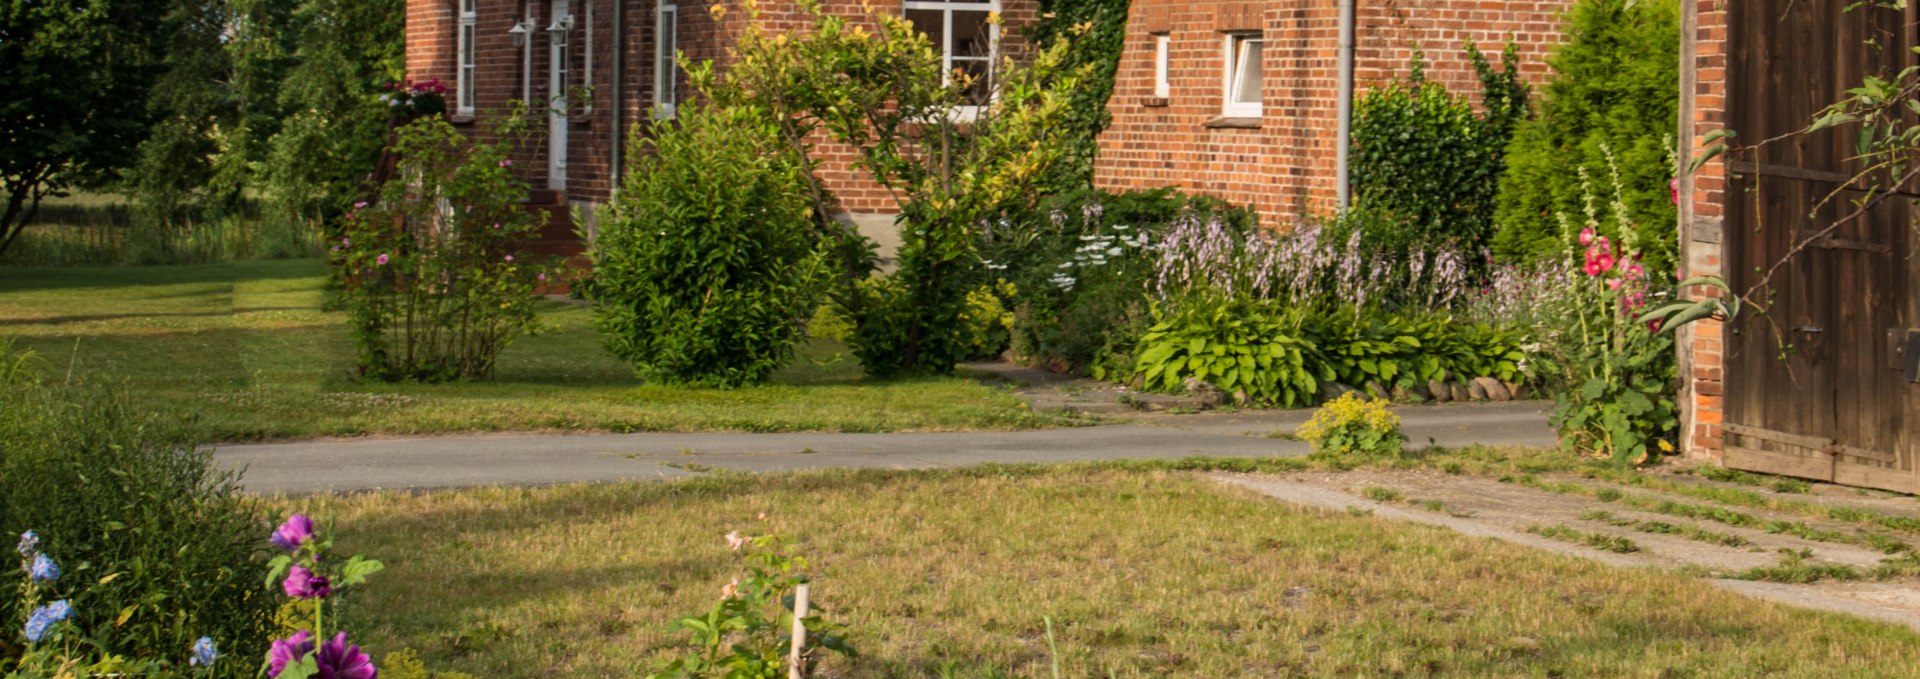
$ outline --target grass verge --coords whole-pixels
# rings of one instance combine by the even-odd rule
[[[1756,602],[1671,573],[1619,569],[1435,529],[1346,514],[1298,509],[1181,473],[1092,468],[989,467],[945,472],[830,472],[760,477],[729,475],[669,483],[306,498],[282,506],[336,518],[342,549],[384,559],[390,569],[348,604],[344,621],[361,641],[383,651],[411,646],[433,665],[490,677],[633,676],[674,650],[678,640],[666,630],[672,617],[707,607],[738,568],[720,537],[729,530],[786,534],[812,560],[816,601],[845,623],[862,656],[827,668],[839,677],[926,677],[957,666],[954,676],[1049,676],[1045,618],[1051,618],[1066,676],[1175,677],[1280,676],[1906,676],[1920,652],[1920,637],[1905,628]]]
[[[539,315],[548,332],[520,340],[503,355],[493,380],[440,385],[364,383],[353,374],[354,349],[341,313],[322,311],[325,265],[313,259],[204,265],[107,268],[0,268],[0,335],[15,335],[19,347],[35,350],[60,373],[115,375],[144,400],[202,425],[213,439],[227,441],[345,435],[514,430],[692,431],[860,431],[1019,429],[1063,423],[1055,418],[1035,416],[1006,391],[956,377],[870,382],[844,347],[826,342],[811,343],[767,386],[733,390],[702,390],[639,384],[628,367],[601,349],[589,308],[560,302],[545,303]]]

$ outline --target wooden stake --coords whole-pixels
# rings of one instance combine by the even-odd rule
[[[809,585],[801,584],[796,587],[791,646],[789,657],[790,668],[789,679],[804,679],[804,670],[802,652],[805,646],[806,632],[804,620],[809,611]]]

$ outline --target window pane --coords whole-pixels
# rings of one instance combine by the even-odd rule
[[[988,23],[990,13],[983,11],[970,11],[956,10],[951,12],[953,24],[952,35],[953,42],[951,54],[956,57],[992,57],[991,27]]]
[[[677,65],[675,61],[677,49],[677,9],[662,10],[660,20],[659,54],[656,66],[658,77],[657,102],[670,105],[677,103]]]
[[[905,18],[912,23],[916,30],[927,35],[936,50],[942,50],[944,32],[943,28],[944,10],[910,9],[905,12]]]
[[[1240,42],[1234,81],[1233,103],[1259,104],[1262,100],[1263,65],[1261,56],[1262,41],[1257,39],[1247,39]]]
[[[1154,66],[1155,70],[1154,91],[1154,97],[1168,97],[1170,88],[1169,81],[1170,38],[1166,35],[1154,35],[1155,53]]]

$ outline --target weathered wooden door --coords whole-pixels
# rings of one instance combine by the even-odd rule
[[[1907,492],[1917,491],[1913,431],[1920,417],[1909,417],[1920,400],[1906,373],[1907,327],[1920,327],[1913,288],[1916,277],[1911,199],[1886,200],[1863,217],[1819,238],[1820,231],[1853,213],[1864,186],[1847,183],[1857,167],[1857,127],[1841,127],[1771,142],[1732,163],[1723,236],[1730,284],[1740,291],[1768,279],[1764,313],[1744,313],[1725,332],[1726,463],[1732,467]],[[1865,8],[1847,10],[1850,0],[1745,0],[1729,3],[1728,124],[1748,145],[1805,129],[1817,113],[1871,74],[1891,74],[1909,62],[1914,41],[1911,12]]]

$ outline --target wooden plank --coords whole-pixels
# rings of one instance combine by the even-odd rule
[[[1830,454],[1799,455],[1762,450],[1728,444],[1725,448],[1725,465],[1731,468],[1826,481],[1834,480],[1835,462]]]
[[[1894,452],[1869,449],[1843,445],[1836,445],[1832,450],[1837,454],[1888,463],[1894,463],[1900,460]]]
[[[1723,426],[1726,431],[1740,436],[1812,449],[1823,452],[1829,450],[1834,442],[1831,438],[1799,435],[1771,430],[1759,427],[1729,422]]]
[[[1843,485],[1872,488],[1910,494],[1920,490],[1912,474],[1906,471],[1892,468],[1841,463],[1836,466],[1833,482]]]

